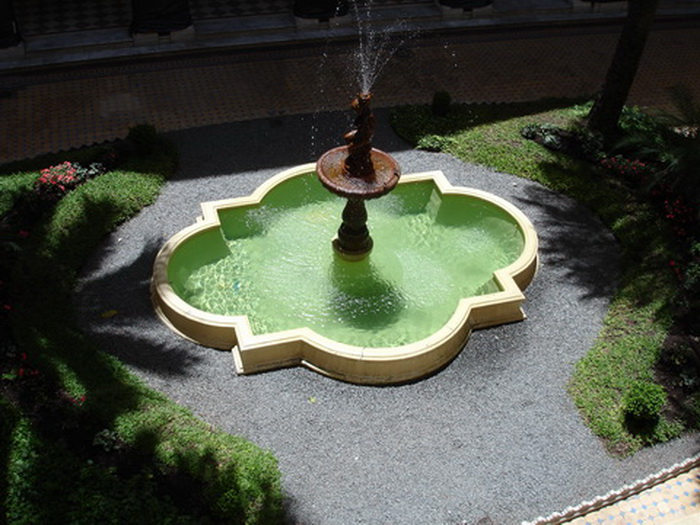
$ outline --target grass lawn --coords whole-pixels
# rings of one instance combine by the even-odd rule
[[[602,329],[593,348],[574,368],[570,382],[570,393],[586,422],[595,434],[601,437],[612,454],[625,456],[648,444],[664,441],[679,436],[685,425],[666,410],[651,428],[630,428],[623,407],[624,396],[636,380],[655,380],[655,367],[672,322],[670,307],[678,285],[669,263],[671,252],[669,227],[657,211],[629,187],[607,174],[602,168],[543,147],[534,141],[523,138],[520,130],[531,124],[551,124],[564,128],[569,127],[586,114],[586,108],[571,101],[546,100],[527,104],[453,105],[446,117],[434,116],[429,105],[398,108],[392,113],[392,125],[399,134],[419,147],[449,153],[462,160],[483,165],[535,181],[575,199],[594,211],[612,231],[621,245],[623,256],[621,285],[613,299]]]
[[[0,389],[0,451],[5,473],[0,480],[0,495],[8,523],[279,523],[281,514],[281,490],[276,458],[251,443],[219,431],[195,418],[191,413],[141,383],[116,359],[102,352],[76,326],[70,295],[80,267],[107,233],[154,201],[168,176],[176,168],[176,151],[159,137],[150,137],[143,148],[138,140],[119,166],[78,186],[53,204],[31,199],[40,169],[69,159],[85,165],[106,152],[100,147],[3,167],[0,173],[0,245],[2,252],[0,293],[2,362]]]

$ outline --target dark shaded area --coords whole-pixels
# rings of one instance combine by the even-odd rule
[[[154,345],[152,340],[148,338],[138,339],[128,328],[137,324],[144,318],[154,318],[153,305],[148,294],[133,294],[134,289],[148,290],[153,262],[161,245],[158,239],[151,239],[145,243],[139,255],[127,265],[121,266],[96,278],[81,282],[78,286],[78,293],[85,288],[101,290],[100,294],[94,295],[82,293],[82,305],[90,309],[99,317],[104,317],[104,324],[109,330],[111,353],[123,361],[139,369],[156,371],[167,376],[187,375],[190,368],[198,363],[200,359],[198,355],[186,352],[163,341]],[[99,266],[119,247],[107,245],[104,250],[99,250],[97,258],[91,259],[91,265]],[[114,299],[115,309],[102,309],[100,305],[104,300],[104,292]],[[95,335],[99,336],[99,330]]]
[[[69,488],[71,482],[80,483],[76,477],[92,475],[104,483],[142,486],[143,491],[154,490],[153,495],[178,512],[178,516],[201,523],[209,523],[210,510],[204,496],[202,482],[183,468],[159,468],[154,452],[159,440],[155,435],[145,432],[136,437],[137,446],[129,445],[110,430],[111,422],[83,405],[95,402],[86,396],[80,399],[73,398],[46,374],[34,377],[2,384],[2,422],[3,450],[9,453],[10,437],[19,421],[21,413],[31,425],[32,431],[49,446],[34,447],[40,454],[32,459],[39,465],[44,463],[49,473],[56,459],[42,456],[42,451],[55,450],[66,457],[63,462],[75,462],[73,473],[64,478],[64,489],[80,492],[89,499],[93,491],[99,494],[100,505],[92,511],[96,517],[108,507],[123,505],[123,494],[104,492],[98,487],[85,486]],[[51,507],[51,517],[55,520],[68,520],[69,515],[76,512],[75,503],[65,499],[62,505]],[[139,505],[148,505],[148,498],[144,497],[139,501],[131,501],[131,508],[125,510],[123,518],[139,519]],[[194,462],[207,463],[207,458],[197,458],[189,452],[181,452],[177,463]],[[48,487],[34,486],[38,497],[55,503],[54,497],[60,495],[47,492]],[[3,502],[7,494],[7,478],[2,476]],[[60,494],[60,487],[53,490]]]
[[[165,135],[176,144],[180,153],[180,169],[173,179],[203,177],[219,174],[223,176],[242,172],[284,167],[316,161],[327,150],[344,144],[343,135],[351,127],[353,116],[348,106],[348,111],[316,113],[311,115],[281,117],[209,126],[191,130],[169,132]],[[389,124],[388,109],[375,109],[377,124],[373,142],[380,150],[397,151],[411,149],[408,143],[401,140],[393,133]]]
[[[526,197],[517,198],[517,205],[525,209],[536,208],[541,210],[537,227],[540,244],[540,257],[549,264],[557,266],[563,273],[566,279],[576,284],[577,288],[585,291],[582,299],[611,296],[619,286],[620,253],[609,249],[614,240],[611,235],[593,214],[582,214],[582,205],[572,200],[563,201],[562,199],[552,200],[552,192],[541,186],[532,185],[525,189]]]
[[[132,14],[131,33],[150,33],[167,34],[171,32],[182,30],[192,25],[192,20],[188,0],[132,0],[131,4],[132,8]]]
[[[113,429],[120,418],[141,410],[152,402],[151,394],[146,395],[141,387],[77,329],[70,299],[75,273],[104,235],[147,203],[148,191],[135,192],[132,198],[113,201],[110,195],[84,191],[72,201],[70,228],[57,231],[52,223],[55,200],[45,200],[36,192],[21,200],[10,215],[13,226],[28,228],[28,234],[11,258],[2,258],[2,290],[3,308],[0,314],[3,350],[0,408],[2,453],[17,455],[12,466],[27,471],[12,486],[22,494],[20,503],[13,500],[12,513],[35,512],[37,521],[71,522],[74,516],[98,520],[118,514],[127,522],[155,522],[177,518],[186,522],[206,523],[220,519],[243,522],[249,503],[243,496],[247,489],[239,486],[238,464],[221,465],[213,459],[215,451],[194,448],[174,451],[174,466],[163,466],[156,450],[162,445],[163,431],[138,430],[128,444]],[[274,487],[264,487],[264,496],[257,511],[263,520],[277,517]],[[141,266],[150,266],[157,246],[145,244],[141,258],[121,269],[129,280]],[[175,408],[155,403],[147,408],[160,416],[183,417]],[[0,497],[7,501],[9,480],[3,475]],[[161,143],[149,158],[151,162],[169,149]],[[122,164],[137,170],[138,160],[129,156]],[[133,349],[143,345],[139,341],[130,340],[124,345]],[[77,385],[85,393],[76,396],[68,391]],[[178,370],[187,367],[168,356]],[[156,163],[161,169],[170,162],[160,158]],[[0,459],[10,470],[9,455]],[[142,311],[134,315],[142,315],[149,305],[144,303]],[[124,318],[124,323],[136,322],[132,319]],[[60,475],[63,484],[54,483]]]
[[[0,49],[8,48],[19,45],[22,39],[18,31],[16,17],[13,9],[12,0],[0,0]]]
[[[664,342],[659,360],[655,368],[655,374],[657,382],[665,386],[668,396],[666,412],[670,419],[675,419],[683,422],[689,428],[700,428],[700,340],[696,337],[689,337],[685,332],[674,329]]]
[[[327,22],[330,18],[347,15],[349,10],[348,2],[344,0],[294,0],[293,5],[293,15],[302,18],[317,19],[322,22]]]

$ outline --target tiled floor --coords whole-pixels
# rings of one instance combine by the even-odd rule
[[[38,35],[120,27],[128,27],[131,21],[131,0],[71,0],[59,2],[48,2],[41,0],[23,0],[15,3],[16,16],[21,33],[26,37]]]
[[[528,523],[528,525],[551,525],[563,523],[574,525],[692,525],[700,523],[700,457],[697,456],[668,470],[643,480],[638,486],[631,485],[593,501],[578,505]],[[638,490],[643,486],[647,490]]]
[[[79,31],[128,27],[131,21],[131,0],[65,0],[58,2],[47,2],[43,0],[18,0],[13,3],[21,32],[25,37]],[[229,18],[292,13],[294,0],[189,0],[190,12],[194,21]],[[588,4],[580,0],[495,0],[491,8],[497,13],[570,12],[574,9],[585,10]],[[410,5],[414,6],[419,5],[430,6],[434,4],[434,0],[356,0],[361,5],[369,5],[373,7]],[[692,1],[674,0],[660,0],[660,9],[692,4]],[[623,2],[614,2],[608,9],[622,9]]]
[[[571,521],[571,525],[638,525],[671,523],[672,521],[694,515],[700,523],[700,468],[696,468],[653,488],[615,504]]]
[[[64,0],[60,2],[47,2],[43,0],[23,0],[15,2],[16,15],[21,32],[25,37],[77,31],[129,27],[131,20],[131,0]],[[189,0],[189,8],[194,21],[278,14],[292,14],[294,0]],[[371,0],[372,5],[378,6],[389,5],[400,5],[433,4],[432,0]]]
[[[163,132],[231,121],[344,109],[358,86],[353,59],[354,47],[339,43],[316,46],[214,52],[208,55],[162,57],[147,61],[105,63],[62,69],[33,70],[0,74],[4,93],[0,100],[0,162],[122,137],[135,123],[150,122]],[[389,61],[373,89],[376,107],[429,102],[435,91],[448,90],[455,100],[486,103],[524,101],[547,97],[589,96],[599,90],[618,37],[611,29],[579,31],[574,29],[551,32],[525,29],[504,34],[462,35],[410,41]],[[700,32],[696,28],[672,27],[653,32],[629,99],[636,105],[669,107],[667,87],[682,83],[700,94]]]

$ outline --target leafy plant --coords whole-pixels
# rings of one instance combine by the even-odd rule
[[[615,176],[629,181],[636,185],[646,185],[655,175],[656,171],[653,166],[638,159],[630,159],[618,154],[613,156],[603,158],[600,162],[601,166],[608,170]]]
[[[663,113],[654,117],[642,113],[638,110],[628,111],[623,128],[626,134],[617,146],[617,149],[637,158],[658,164],[657,176],[652,180],[651,188],[662,184],[675,193],[683,194],[685,198],[696,205],[700,205],[700,107],[689,90],[681,87],[671,88],[671,95],[676,113]]]
[[[0,482],[11,523],[61,522],[70,523],[120,522],[179,523],[197,522],[279,523],[281,492],[276,461],[271,454],[238,437],[217,432],[136,379],[117,359],[102,352],[75,326],[71,292],[78,270],[106,233],[154,201],[167,175],[175,169],[176,156],[172,146],[157,136],[158,147],[143,156],[133,150],[120,169],[93,178],[89,167],[82,176],[73,161],[55,180],[66,188],[76,182],[69,177],[88,180],[63,196],[32,224],[32,231],[12,258],[0,258],[0,341],[7,341],[2,323],[11,324],[13,347],[2,352],[15,358],[1,362],[0,405],[0,444],[7,445],[10,471]],[[175,508],[178,502],[160,493],[169,486],[156,484],[154,478],[167,478],[173,471],[184,474],[201,494],[204,516],[191,520],[190,509]],[[120,457],[128,450],[135,450],[148,465],[129,478],[117,477],[112,467],[105,467],[76,456],[87,450]],[[19,220],[22,214],[14,214],[17,205],[33,194],[35,173],[21,176],[15,193],[3,212]],[[61,402],[60,425],[39,425],[34,421],[39,413],[57,415],[55,408]],[[77,438],[79,442],[71,449],[68,445]],[[58,435],[44,435],[47,428]],[[85,151],[85,158],[97,158]],[[86,442],[78,439],[85,432]]]
[[[40,200],[54,202],[60,199],[69,191],[74,188],[81,182],[76,167],[68,160],[63,163],[43,169],[35,184],[35,191]]]
[[[105,172],[106,168],[101,163],[93,163],[86,167],[69,161],[65,161],[61,163],[41,170],[39,178],[35,182],[34,188],[37,195],[40,200],[54,202],[58,200],[71,190],[89,179],[97,176]]]
[[[546,124],[531,124],[524,127],[521,132],[521,135],[525,138],[536,141],[551,150],[558,151],[562,149],[562,140],[560,132],[560,128],[551,124],[544,123]]]
[[[420,138],[416,146],[419,149],[430,151],[439,152],[448,149],[451,141],[450,137],[443,136],[439,135],[427,135]]]
[[[638,380],[632,383],[623,400],[623,405],[625,414],[638,420],[650,421],[658,418],[661,410],[666,403],[667,399],[667,395],[665,389],[660,385],[647,381]]]

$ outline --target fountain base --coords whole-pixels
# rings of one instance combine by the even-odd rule
[[[348,199],[343,211],[342,216],[343,220],[336,237],[332,243],[335,253],[343,259],[349,261],[359,261],[365,258],[371,251],[373,246],[373,242],[366,224],[367,222],[367,211],[363,200],[355,199]]]
[[[309,198],[325,199],[325,190],[320,186],[308,193],[316,179],[312,164],[286,170],[263,185],[251,196],[204,203],[200,220],[175,235],[161,249],[154,264],[152,296],[156,312],[174,331],[204,346],[232,350],[237,373],[247,374],[300,365],[338,379],[361,384],[392,384],[418,379],[442,368],[460,352],[473,329],[524,320],[521,306],[525,298],[522,292],[535,276],[537,265],[537,236],[530,222],[517,208],[496,196],[476,190],[453,187],[439,171],[405,176],[390,199],[407,199],[404,207],[409,218],[421,210],[446,232],[456,232],[450,243],[463,244],[469,231],[484,231],[491,226],[519,239],[520,248],[501,265],[489,266],[486,288],[477,283],[474,293],[461,295],[451,303],[440,291],[436,304],[420,311],[417,317],[402,317],[406,309],[405,292],[395,288],[393,278],[402,273],[411,287],[433,291],[439,283],[425,278],[424,256],[415,257],[402,253],[412,244],[399,239],[393,226],[389,231],[375,223],[376,250],[359,263],[330,262],[320,273],[329,277],[336,299],[325,313],[324,322],[344,318],[349,321],[351,334],[326,333],[310,328],[308,317],[297,325],[259,331],[242,309],[230,314],[213,313],[191,304],[183,293],[188,277],[199,268],[211,265],[231,254],[227,241],[239,237],[246,240],[259,233],[255,220]],[[240,265],[235,273],[225,269],[224,277],[213,281],[214,291],[224,290],[243,299],[244,307],[267,302],[276,317],[297,312],[309,297],[310,270],[304,265],[299,276],[281,281],[292,282],[296,298],[285,308],[279,297],[290,292],[246,295],[247,282],[242,280]],[[478,250],[478,256],[458,265],[457,272],[440,278],[450,291],[475,274],[474,261],[491,262],[495,257]],[[394,336],[413,331],[446,303],[455,304],[433,328],[396,343]],[[265,277],[276,278],[279,261],[295,266],[285,257],[262,259],[264,269],[252,270],[253,278]],[[348,274],[364,274],[367,268],[383,270],[356,281]],[[305,224],[313,226],[328,214],[314,212]],[[402,252],[385,261],[382,256],[388,244],[394,245],[391,253]],[[288,237],[288,232],[296,227],[296,221],[281,231],[280,237]],[[469,240],[460,250],[475,251],[475,244]],[[297,241],[292,250],[303,251]],[[415,187],[421,197],[411,197]],[[245,255],[245,248],[235,249]],[[326,236],[332,229],[321,232]]]

